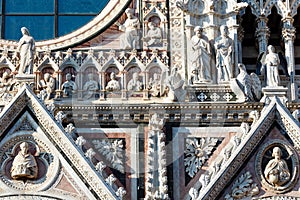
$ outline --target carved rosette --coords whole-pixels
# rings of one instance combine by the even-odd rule
[[[294,187],[297,182],[299,175],[299,161],[297,155],[297,153],[291,145],[285,141],[276,139],[278,140],[273,140],[263,145],[257,155],[255,163],[255,166],[258,179],[261,181],[262,185],[265,189],[269,191],[277,194],[284,193],[290,190]],[[276,150],[273,149],[280,149],[280,159],[276,158],[274,154]]]
[[[41,191],[53,184],[59,174],[60,164],[58,157],[56,157],[50,148],[41,140],[33,136],[36,133],[32,133],[33,135],[23,135],[12,138],[4,144],[1,145],[0,154],[0,159],[1,165],[0,172],[0,180],[5,184],[11,188],[18,190],[25,191]],[[12,165],[13,160],[18,152],[18,146],[23,142],[27,142],[32,152],[30,153],[33,155],[36,161],[38,169],[38,174],[36,178],[32,179],[26,179],[14,180],[11,176],[10,170]]]

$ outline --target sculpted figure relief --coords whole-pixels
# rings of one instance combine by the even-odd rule
[[[89,74],[88,75],[88,81],[84,84],[83,88],[84,92],[84,97],[87,99],[91,98],[93,95],[93,93],[94,95],[97,89],[98,91],[99,87],[97,81],[96,82],[93,78],[93,74],[91,73]]]
[[[155,73],[153,75],[153,80],[151,77],[149,83],[149,88],[148,88],[151,92],[151,96],[156,97],[160,96],[161,85],[161,81],[160,80],[159,74]]]
[[[202,82],[203,81],[211,80],[210,59],[211,61],[211,52],[209,43],[204,39],[202,33],[203,33],[203,29],[198,26],[196,26],[194,30],[195,34],[192,38],[191,40],[192,44],[192,48],[193,52],[192,59],[193,72],[191,72],[198,75],[198,78],[194,78],[193,83],[194,83],[198,81]]]
[[[181,102],[185,100],[186,92],[183,88],[184,84],[184,80],[183,80],[181,75],[178,72],[178,68],[175,67],[171,72],[171,74],[168,78],[166,82],[167,87],[168,85],[169,90],[168,95],[166,99],[167,101],[171,101],[172,102],[177,101]]]
[[[272,157],[274,157],[274,159],[271,159],[266,166],[265,170],[264,171],[264,175],[267,181],[274,186],[281,186],[288,182],[289,181],[291,177],[290,172],[288,168],[287,164],[285,160],[281,158],[282,154],[282,152],[280,148],[278,147],[274,147],[273,150]]]
[[[66,73],[66,80],[62,85],[63,92],[63,96],[68,97],[68,96],[72,96],[73,92],[77,90],[77,86],[75,82],[71,80],[72,76],[69,72],[67,75]]]
[[[149,29],[146,36],[143,39],[146,44],[148,47],[151,46],[157,46],[161,45],[162,38],[162,34],[160,28],[155,26],[156,25],[152,22],[149,22],[148,25]]]
[[[266,74],[266,85],[270,87],[275,87],[279,85],[280,81],[279,72],[278,73],[278,68],[280,64],[280,59],[277,53],[275,53],[275,49],[274,46],[270,45],[268,47],[268,52],[265,59]]]
[[[27,28],[26,27],[22,27],[21,29],[22,35],[23,35],[19,41],[17,51],[20,52],[20,59],[19,74],[32,74],[33,72],[33,53],[35,49],[35,42],[32,36],[30,36],[30,34]]]
[[[39,83],[39,88],[43,90],[40,93],[41,98],[44,100],[49,100],[51,96],[52,92],[53,93],[55,89],[55,80],[49,73],[45,73],[44,75],[44,79],[42,79]]]
[[[119,91],[120,89],[120,85],[118,81],[116,79],[116,75],[113,71],[110,75],[111,80],[107,83],[107,85],[105,89],[109,91]]]
[[[139,27],[140,23],[138,18],[135,15],[134,17],[134,13],[133,9],[129,8],[128,7],[125,11],[127,18],[123,25],[117,24],[119,26],[119,30],[123,31],[124,33],[123,37],[121,38],[120,45],[121,49],[138,49],[139,47]]]
[[[228,27],[224,25],[220,26],[220,31],[221,35],[215,40],[216,58],[216,64],[218,75],[217,79],[219,83],[220,82],[225,81],[229,81],[232,76],[233,56],[233,48],[234,48],[233,44],[233,40],[228,36],[229,34]]]
[[[15,157],[12,164],[11,171],[11,177],[14,179],[32,179],[37,178],[38,173],[38,169],[36,161],[33,155],[29,154],[31,153],[27,151],[29,146],[27,142],[24,142],[20,144],[20,149],[19,153]]]
[[[128,91],[141,91],[143,89],[143,85],[142,82],[139,81],[139,76],[137,72],[136,72],[132,74],[134,75],[133,76],[132,78],[128,83],[127,87]]]

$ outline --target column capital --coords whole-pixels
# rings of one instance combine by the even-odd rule
[[[296,36],[296,28],[292,27],[288,27],[290,28],[283,28],[282,31],[282,36],[285,42],[292,40],[293,42]]]

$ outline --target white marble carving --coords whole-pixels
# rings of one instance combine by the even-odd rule
[[[186,148],[185,152],[186,156],[185,155],[184,163],[186,167],[186,171],[190,177],[194,177],[195,175],[199,170],[207,159],[208,159],[216,145],[219,139],[215,138],[202,138],[198,141],[195,137],[194,139],[187,139],[186,142]]]
[[[126,195],[126,191],[123,187],[119,187],[117,191],[116,190],[116,194],[121,200],[124,199],[125,195]]]
[[[75,142],[77,146],[78,145],[80,148],[81,149],[82,149],[84,144],[86,144],[86,140],[82,137],[84,136],[79,136]]]
[[[264,171],[264,175],[267,181],[272,185],[276,187],[282,186],[283,185],[289,181],[291,177],[290,171],[286,162],[283,158],[282,160],[282,151],[278,146],[274,147],[272,153],[272,157],[274,157],[274,159],[271,159],[266,166]]]
[[[249,171],[244,174],[241,175],[234,183],[232,187],[232,190],[230,194],[226,194],[225,199],[228,200],[249,199],[248,198],[250,199],[259,193],[259,189],[256,183],[253,183],[252,176]]]
[[[77,84],[73,81],[71,80],[72,76],[69,72],[67,75],[66,73],[66,80],[62,85],[63,95],[64,97],[68,97],[72,96],[72,95],[77,89]]]
[[[97,163],[95,167],[96,170],[99,171],[102,176],[103,176],[103,171],[107,166],[103,163],[105,162],[101,161]]]
[[[156,26],[154,22],[149,22],[148,25],[149,29],[147,33],[143,39],[147,47],[158,46],[160,46],[162,43],[162,33],[160,28]]]
[[[19,74],[32,74],[33,72],[33,63],[35,46],[35,42],[32,36],[30,36],[30,34],[27,28],[26,27],[22,27],[21,29],[22,35],[23,35],[19,41],[17,51],[20,52],[20,59]]]
[[[269,45],[268,48],[268,52],[265,59],[265,66],[261,69],[264,71],[265,69],[266,73],[265,72],[266,79],[266,86],[271,87],[275,87],[279,86],[280,82],[280,79],[278,69],[280,63],[280,59],[278,55],[275,51],[275,47],[271,45]]]
[[[186,93],[186,92],[183,87],[184,87],[184,81],[182,77],[178,71],[178,68],[175,67],[172,71],[169,77],[167,78],[166,83],[169,89],[167,96],[165,100],[167,102],[174,102],[178,101],[181,102],[185,101]]]
[[[85,155],[92,163],[93,158],[96,154],[94,150],[91,148],[90,148],[86,151]]]
[[[62,125],[63,120],[66,118],[66,113],[65,115],[63,111],[59,111],[59,113],[58,111],[55,117],[55,118],[58,123]]]
[[[139,79],[139,75],[136,71],[134,74],[133,72],[132,78],[128,83],[127,87],[128,91],[142,91],[143,87],[143,85],[141,81]]]
[[[192,38],[191,40],[192,46],[192,66],[193,70],[192,71],[197,75],[195,76],[194,76],[190,82],[193,84],[200,82],[206,82],[211,80],[211,71],[210,67],[211,61],[211,48],[209,43],[203,36],[203,30],[200,26],[196,26],[194,29],[195,34]]]
[[[88,81],[84,84],[83,89],[84,93],[84,97],[85,99],[89,99],[93,97],[93,96],[99,88],[97,81],[95,81],[93,77],[95,76],[91,73],[89,74],[88,75]]]
[[[38,166],[35,157],[28,151],[29,145],[27,142],[23,142],[18,146],[20,146],[20,150],[16,156],[14,158],[11,169],[11,177],[14,179],[23,179],[21,180],[33,179],[37,178],[38,172]]]
[[[117,180],[113,174],[111,174],[104,180],[106,181],[108,185],[113,186],[114,182]]]
[[[54,92],[55,88],[55,80],[49,73],[45,73],[44,76],[44,77],[39,83],[39,87],[41,90],[40,94],[40,98],[43,100],[49,100],[51,98],[51,94]]]
[[[123,49],[139,49],[139,29],[140,24],[139,19],[135,16],[134,15],[134,10],[130,8],[127,8],[125,11],[127,18],[123,24],[115,23],[119,26],[119,30],[123,31],[124,33],[122,37],[120,39],[120,48]]]
[[[93,140],[92,142],[99,153],[101,153],[111,164],[113,168],[118,170],[123,173],[124,173],[124,155],[123,144],[123,140],[114,140],[113,142],[106,140]]]
[[[119,91],[120,89],[120,85],[118,81],[116,79],[116,75],[113,71],[110,75],[110,79],[111,79],[107,84],[106,88],[105,89],[109,91]]]
[[[233,55],[234,47],[233,40],[229,37],[229,33],[228,28],[225,24],[220,27],[220,37],[216,38],[215,42],[216,56],[216,65],[218,73],[217,79],[218,83],[226,81],[228,81],[232,78],[233,62],[234,62]]]
[[[240,72],[237,77],[236,79],[232,79],[230,83],[230,86],[233,92],[236,94],[238,101],[256,101],[260,100],[261,96],[261,92],[262,88],[261,87],[261,83],[259,78],[255,73],[251,73],[250,75],[247,73],[245,65],[241,63],[238,64],[238,65]]]

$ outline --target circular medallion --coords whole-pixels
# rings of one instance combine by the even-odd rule
[[[262,146],[256,158],[256,162],[255,164],[257,176],[260,180],[263,187],[269,191],[276,193],[284,193],[292,189],[295,185],[297,181],[299,174],[299,161],[296,152],[290,144],[282,140],[272,140]]]
[[[31,135],[22,135],[11,139],[4,144],[0,149],[0,157],[1,163],[0,180],[10,187],[18,190],[35,191],[40,191],[50,186],[58,175],[60,165],[59,160],[52,152],[52,151],[42,140],[35,138]]]

